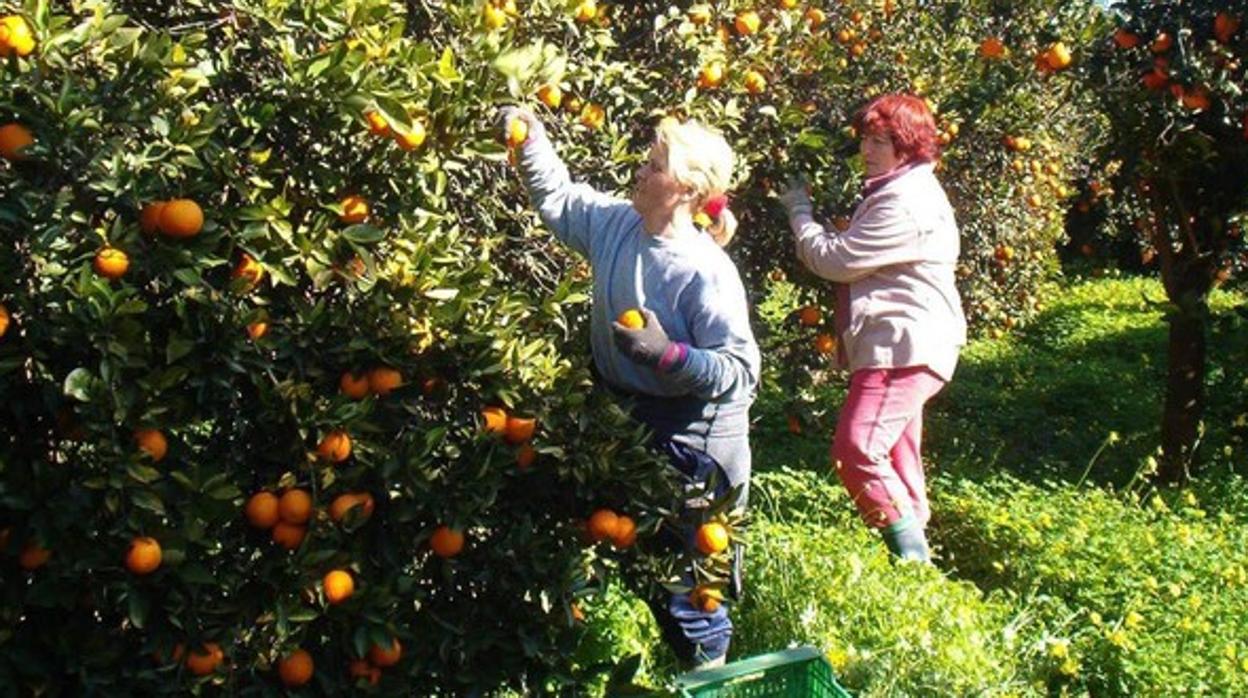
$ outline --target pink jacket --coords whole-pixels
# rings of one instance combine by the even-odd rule
[[[840,360],[851,369],[926,366],[947,381],[953,376],[960,348],[966,343],[966,323],[955,281],[955,271],[960,248],[959,234],[952,208],[930,164],[918,165],[867,194],[855,211],[849,226],[843,233],[830,232],[803,214],[791,219],[799,259],[817,276],[846,285],[838,294],[838,305],[848,305],[836,312]]]

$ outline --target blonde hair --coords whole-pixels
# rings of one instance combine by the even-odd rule
[[[724,195],[730,186],[735,162],[735,157],[730,146],[721,134],[695,121],[682,122],[672,117],[664,117],[656,128],[656,141],[667,154],[666,170],[675,181],[691,190],[696,196],[695,211],[700,211],[711,198]],[[735,216],[724,206],[707,231],[721,248],[728,245],[736,231],[737,223]]]

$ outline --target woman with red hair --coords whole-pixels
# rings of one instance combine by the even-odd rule
[[[931,561],[924,528],[930,516],[921,452],[923,406],[952,378],[960,349],[966,342],[966,325],[954,276],[959,253],[959,233],[949,201],[934,172],[939,153],[935,121],[924,100],[911,95],[893,94],[873,99],[854,118],[866,173],[861,196],[848,228],[840,233],[812,221],[812,203],[804,183],[795,181],[781,197],[795,237],[798,258],[815,274],[836,283],[837,362],[851,371],[849,393],[839,415],[832,450],[838,474],[866,523],[880,531],[891,552],[902,559]]]

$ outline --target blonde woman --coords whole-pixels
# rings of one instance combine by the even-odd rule
[[[757,387],[761,357],[749,323],[746,295],[738,271],[723,249],[735,233],[736,221],[725,204],[735,156],[722,136],[699,124],[668,118],[660,121],[646,160],[637,173],[630,199],[600,193],[584,183],[574,183],[539,120],[528,111],[508,107],[500,114],[504,129],[516,118],[528,124],[528,138],[520,147],[518,163],[536,210],[558,239],[589,260],[593,276],[591,346],[594,363],[603,384],[630,400],[634,417],[650,426],[676,466],[692,479],[706,478],[712,470],[718,483],[743,489],[740,502],[743,507],[751,468],[747,415]],[[725,606],[706,613],[693,605],[685,593],[650,600],[667,641],[684,662],[697,666],[714,666],[724,661],[732,630]],[[631,330],[615,320],[629,309],[641,309],[644,326]],[[712,214],[712,223],[705,231],[693,223],[698,212]]]

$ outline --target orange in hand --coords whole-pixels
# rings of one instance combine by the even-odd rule
[[[638,309],[630,309],[623,312],[617,319],[618,323],[629,329],[642,329],[645,325],[645,318]]]

